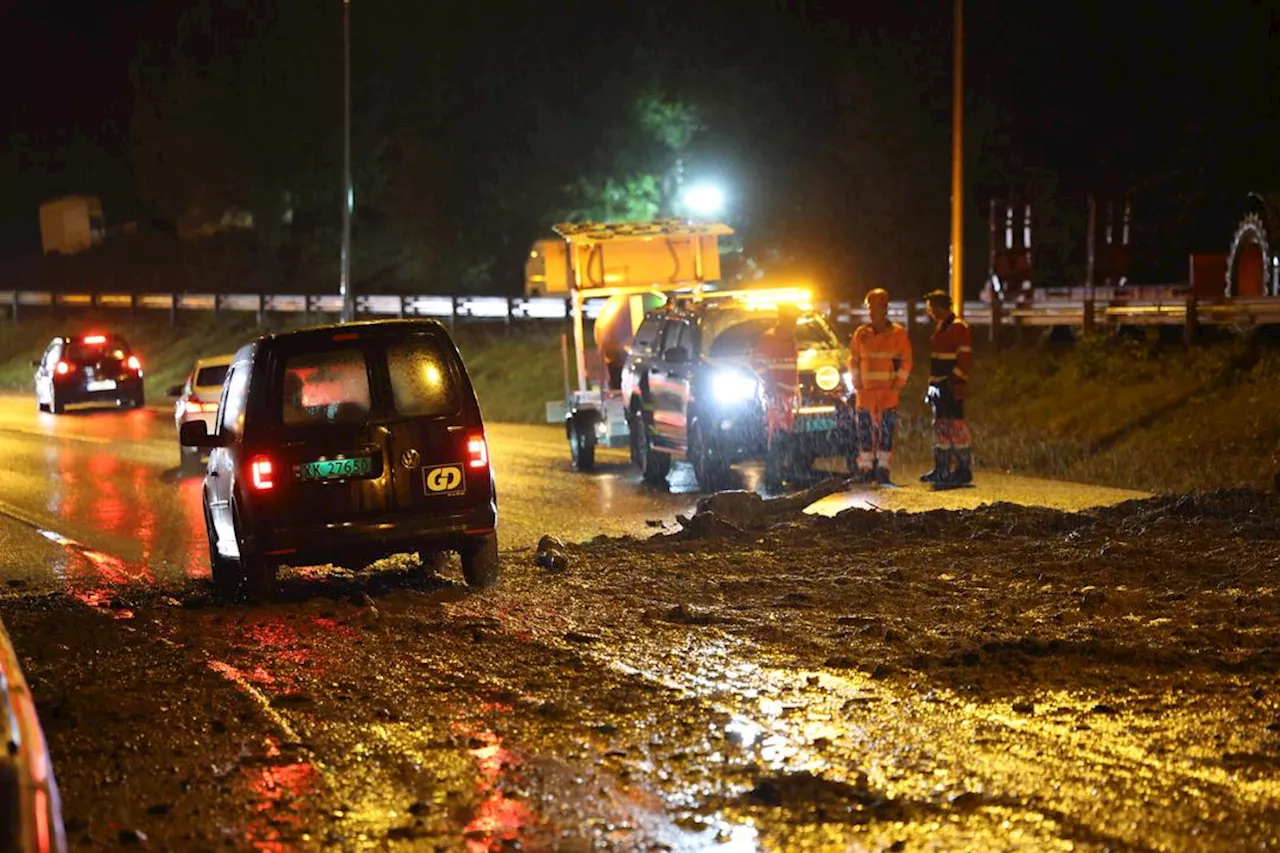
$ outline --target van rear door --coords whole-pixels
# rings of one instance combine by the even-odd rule
[[[394,499],[399,509],[447,515],[490,502],[490,482],[487,449],[475,397],[455,346],[443,333],[424,331],[389,340],[384,350],[390,403],[386,421],[393,464]]]
[[[275,494],[272,523],[281,526],[327,522],[340,523],[380,515],[394,508],[388,431],[379,414],[375,390],[377,386],[376,351],[352,335],[349,340],[321,340],[276,354],[269,417],[279,434],[271,455],[272,487]]]

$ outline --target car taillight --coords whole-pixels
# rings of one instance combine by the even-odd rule
[[[66,375],[74,368],[71,364],[65,361],[60,361],[56,364],[55,371],[57,375]]]
[[[193,394],[186,399],[184,406],[184,413],[187,415],[195,415],[203,413],[212,413],[217,412],[219,403],[215,402],[203,402],[197,395]]]
[[[274,489],[274,467],[271,459],[264,456],[259,456],[251,459],[250,466],[251,481],[254,488],[259,491]]]
[[[126,362],[127,366],[132,370],[137,371],[141,371],[141,365],[140,361],[136,355],[130,355]]]
[[[105,335],[88,335],[83,338],[83,343],[86,345],[100,345],[106,343],[107,339]]]
[[[468,466],[474,469],[485,468],[488,464],[489,459],[488,455],[487,440],[482,436],[473,436],[468,439],[467,451],[468,453]]]

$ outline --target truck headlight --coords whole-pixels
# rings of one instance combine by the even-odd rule
[[[819,368],[815,373],[815,381],[819,389],[826,391],[833,391],[840,385],[841,377],[839,370],[836,368],[829,365]]]
[[[741,373],[729,371],[721,371],[713,375],[711,385],[712,394],[716,402],[723,404],[731,404],[743,402],[754,398],[757,394],[758,382],[754,377]]]

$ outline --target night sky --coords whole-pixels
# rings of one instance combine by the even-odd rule
[[[474,150],[476,160],[499,160],[525,144],[530,122],[520,105],[541,101],[567,109],[613,75],[619,60],[639,51],[658,57],[670,89],[713,104],[726,85],[743,90],[725,103],[760,115],[719,120],[707,143],[719,142],[739,208],[730,219],[750,230],[783,205],[833,242],[858,242],[797,202],[826,186],[860,200],[826,203],[826,219],[860,207],[882,208],[898,232],[920,226],[945,243],[951,4],[934,0],[916,3],[779,2],[634,4],[526,3],[471,3],[472,12],[440,14],[436,4],[353,0],[353,56],[356,97],[371,89],[412,99],[421,78],[392,78],[400,51],[428,64],[433,52],[467,50],[472,60],[452,66],[450,86],[498,93],[504,111],[487,113],[493,148]],[[1280,0],[1211,2],[1037,3],[972,0],[967,4],[967,107],[998,127],[998,144],[969,138],[995,166],[974,165],[970,187],[973,218],[1005,180],[1020,184],[1028,173],[1052,172],[1064,206],[1074,208],[1091,188],[1109,185],[1144,188],[1161,209],[1175,196],[1184,200],[1185,220],[1174,229],[1184,250],[1225,249],[1244,191],[1280,189]],[[171,32],[176,4],[129,0],[107,3],[1,0],[0,5],[0,116],[9,144],[0,154],[0,250],[10,255],[38,252],[36,207],[41,199],[72,191],[102,195],[109,223],[146,215],[149,200],[140,195],[131,172],[130,119],[135,102],[129,69],[142,44],[161,45]],[[871,58],[887,52],[904,57],[918,83],[905,102],[859,117],[860,151],[852,162],[841,154],[850,107],[900,90],[900,72]],[[298,3],[314,11],[317,50],[331,34],[334,61],[340,64],[340,3]],[[885,278],[899,269],[869,246],[856,264]],[[893,197],[904,171],[919,185],[909,202]],[[896,174],[855,178],[859,161]],[[340,91],[334,91],[333,133],[340,133]],[[459,67],[473,68],[475,80],[457,80]],[[753,86],[770,93],[753,106]],[[517,234],[511,240],[525,243],[541,234]],[[999,178],[1002,162],[1015,176]]]

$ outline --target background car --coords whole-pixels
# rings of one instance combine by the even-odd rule
[[[92,333],[79,336],[64,335],[52,338],[41,359],[33,361],[35,391],[39,409],[57,414],[62,413],[68,405],[87,403],[106,404],[128,408],[139,408],[144,404],[143,371],[140,360],[122,336],[106,333]]]
[[[176,428],[180,434],[183,423],[195,420],[203,421],[207,426],[209,432],[213,432],[224,380],[233,357],[230,353],[197,360],[184,384],[172,386],[167,390],[167,396],[176,397],[174,417]],[[199,448],[184,446],[179,442],[181,464],[185,468],[197,467],[202,455]]]
[[[221,596],[263,597],[273,589],[278,565],[302,566],[335,563],[358,569],[391,554],[418,552],[424,565],[436,565],[444,552],[458,552],[467,584],[488,587],[498,580],[497,503],[481,412],[465,366],[445,327],[436,321],[401,320],[354,323],[265,336],[239,349],[228,372],[214,432],[196,419],[181,426],[180,443],[211,450],[202,498],[213,579]]]

